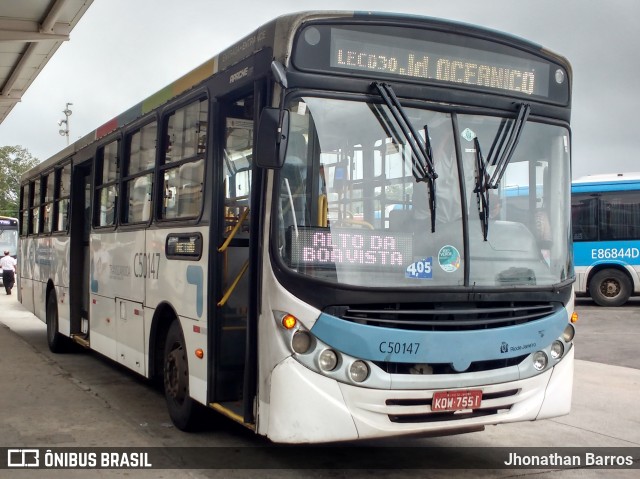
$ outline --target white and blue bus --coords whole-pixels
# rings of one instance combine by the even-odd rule
[[[570,228],[570,131],[571,67],[564,58],[522,39],[486,29],[429,18],[366,12],[308,12],[278,17],[191,72],[23,175],[21,186],[21,302],[45,322],[50,349],[57,352],[73,340],[149,378],[162,378],[170,417],[184,431],[196,426],[203,408],[214,409],[277,443],[312,443],[417,434],[443,434],[480,430],[489,424],[544,419],[569,413],[573,373],[574,272]],[[519,186],[533,193],[511,198],[504,191]],[[541,232],[537,226],[542,216],[549,226]]]
[[[619,306],[626,303],[630,296],[640,294],[640,173],[619,173],[587,176],[574,181],[572,185],[572,220],[576,282],[576,294],[589,296],[600,306]]]

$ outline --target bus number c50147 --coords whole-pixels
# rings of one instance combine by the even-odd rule
[[[160,253],[135,253],[133,267],[135,277],[138,277],[154,279],[158,279],[160,260]]]
[[[421,343],[417,343],[409,342],[410,343],[402,342],[384,341],[379,344],[379,351],[384,354],[390,354],[417,355],[420,344]]]

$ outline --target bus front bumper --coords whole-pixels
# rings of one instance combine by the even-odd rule
[[[275,442],[288,443],[314,443],[379,438],[406,435],[444,435],[481,429],[486,425],[543,419],[568,414],[570,410],[573,378],[574,349],[572,348],[563,359],[553,368],[532,378],[473,388],[482,390],[483,399],[480,408],[449,413],[433,412],[430,405],[435,390],[384,390],[359,387],[339,382],[311,371],[289,357],[275,368],[272,375],[269,411],[266,429],[259,427],[259,431]]]

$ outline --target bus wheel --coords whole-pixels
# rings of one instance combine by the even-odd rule
[[[618,270],[612,269],[608,269],[600,271],[594,275],[590,282],[589,291],[592,298],[599,306],[620,306],[627,302],[631,293],[631,283],[627,275]]]
[[[165,397],[171,419],[175,426],[184,431],[194,430],[199,418],[200,406],[189,395],[189,377],[187,353],[179,321],[173,320],[168,332],[165,345],[164,370],[164,389]]]
[[[67,349],[67,342],[65,337],[59,333],[58,311],[56,294],[53,291],[49,296],[47,302],[46,316],[47,336],[47,340],[50,351],[54,353],[64,353]]]

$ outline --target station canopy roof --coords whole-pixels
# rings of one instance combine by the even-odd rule
[[[70,33],[94,0],[0,0],[0,124],[4,120],[63,42],[69,40]]]

